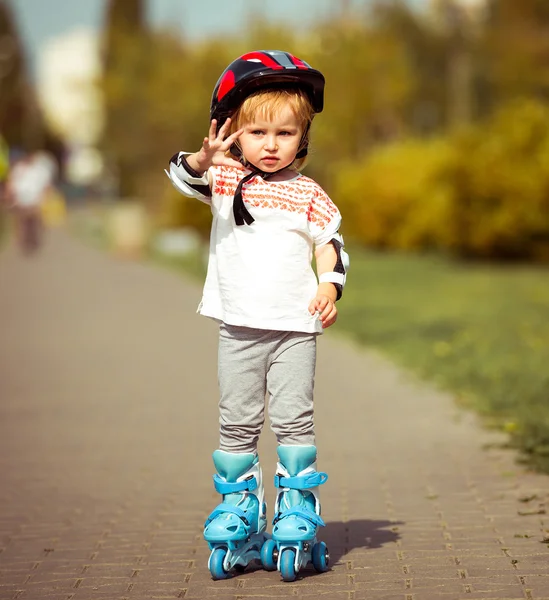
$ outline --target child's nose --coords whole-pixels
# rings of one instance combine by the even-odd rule
[[[265,144],[265,149],[268,150],[276,150],[277,148],[276,136],[272,135],[266,137]]]

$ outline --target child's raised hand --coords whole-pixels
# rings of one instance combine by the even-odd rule
[[[230,128],[231,120],[229,117],[217,133],[217,122],[214,118],[211,122],[208,136],[204,138],[202,147],[196,155],[196,160],[200,166],[203,172],[213,165],[219,165],[235,167],[242,167],[241,163],[230,157],[226,156],[226,153],[242,133],[244,129],[240,129],[227,137],[226,136]]]

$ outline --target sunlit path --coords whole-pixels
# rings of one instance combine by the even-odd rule
[[[195,314],[201,289],[173,273],[146,265],[124,262],[86,246],[60,231],[51,234],[41,254],[32,258],[21,257],[10,245],[0,256],[0,599],[177,598],[299,598],[420,600],[470,598],[540,599],[548,596],[547,545],[542,543],[549,478],[521,472],[507,452],[482,447],[497,438],[479,429],[471,416],[459,412],[448,397],[413,381],[382,360],[349,345],[331,332],[320,340],[316,387],[319,466],[331,478],[322,489],[324,528],[320,534],[331,550],[332,570],[322,576],[306,570],[296,583],[283,584],[278,573],[254,569],[227,581],[212,581],[207,568],[208,549],[201,536],[204,519],[219,500],[213,490],[211,454],[217,443],[216,325]],[[260,445],[271,518],[274,493],[275,443],[267,428]]]

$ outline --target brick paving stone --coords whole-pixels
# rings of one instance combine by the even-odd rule
[[[320,340],[316,387],[316,409],[319,467],[331,476],[322,490],[324,528],[319,535],[330,547],[332,570],[321,575],[307,568],[294,583],[282,583],[279,574],[255,568],[226,581],[213,582],[207,569],[208,549],[202,538],[203,522],[218,500],[211,482],[211,454],[217,443],[216,324],[194,314],[201,292],[195,283],[150,265],[126,262],[85,246],[62,231],[55,231],[39,255],[24,259],[11,246],[0,254],[0,472],[0,600],[58,600],[174,598],[212,599],[326,598],[330,600],[541,600],[549,598],[549,545],[541,543],[549,531],[545,510],[549,497],[549,478],[517,466],[513,452],[499,448],[502,436],[482,429],[473,415],[457,408],[451,397],[401,371],[374,352],[363,350],[338,335],[337,326]],[[259,447],[270,511],[276,494],[270,485],[276,464],[275,440],[266,426]]]

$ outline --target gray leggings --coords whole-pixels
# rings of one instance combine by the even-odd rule
[[[316,355],[316,334],[265,330],[220,324],[218,372],[220,395],[220,449],[231,452],[255,452],[260,434],[265,420],[265,396],[269,395],[268,407],[271,426],[279,444],[296,445],[314,445],[313,395]]]

